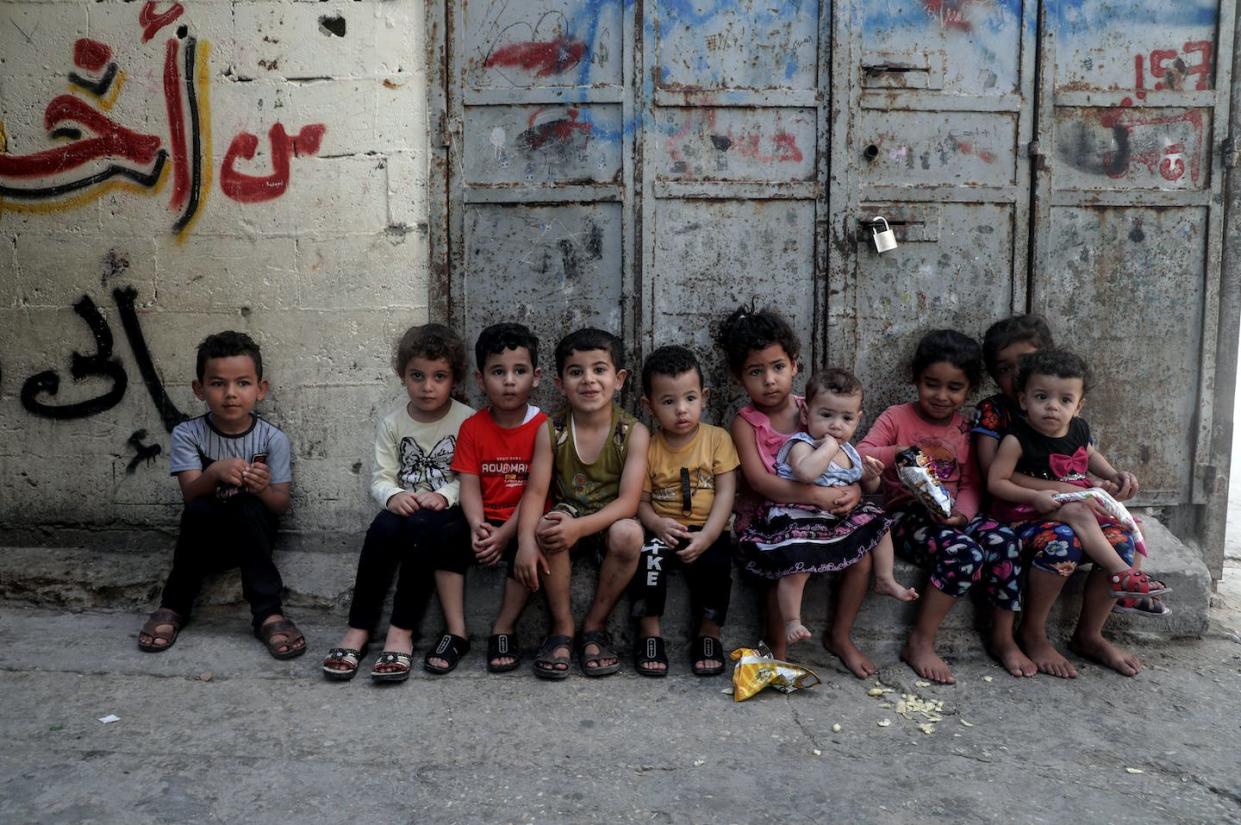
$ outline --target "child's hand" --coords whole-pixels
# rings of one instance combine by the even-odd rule
[[[658,539],[670,548],[675,548],[685,539],[689,538],[691,534],[682,524],[671,518],[664,517],[659,519],[655,527],[652,531]]]
[[[539,573],[550,574],[550,569],[545,558],[536,546],[521,546],[518,551],[515,562],[514,574],[518,581],[525,586],[532,592],[537,592],[539,588]]]
[[[500,560],[506,543],[501,533],[491,525],[485,522],[476,529],[473,544],[476,560],[481,566],[492,566]]]
[[[413,495],[420,509],[425,509],[435,511],[440,511],[445,509],[449,506],[446,498],[441,494],[434,492],[421,492]]]
[[[936,514],[932,514],[932,518],[941,524],[952,527],[963,527],[968,523],[968,519],[962,514],[954,510],[950,516],[945,518]]]
[[[402,491],[391,496],[387,502],[387,509],[394,514],[402,516],[409,516],[421,508],[414,494],[407,491]]]
[[[835,516],[844,516],[853,510],[861,501],[861,489],[859,485],[855,484],[840,488],[831,488],[836,494],[833,505],[826,509]]]
[[[1053,512],[1061,507],[1061,503],[1055,500],[1055,493],[1051,491],[1042,490],[1035,493],[1033,499],[1030,503],[1040,514],[1048,514]]]
[[[270,470],[265,463],[248,464],[243,471],[244,489],[252,494],[258,495],[268,488],[271,478]]]
[[[689,539],[685,546],[677,550],[676,553],[680,561],[685,564],[693,563],[700,556],[710,547],[710,542],[706,541],[704,534],[700,531],[689,534]]]
[[[547,552],[563,552],[572,548],[580,538],[580,530],[575,519],[565,512],[552,510],[543,517],[536,529],[536,536],[540,547]]]
[[[1117,471],[1112,484],[1116,488],[1113,490],[1108,490],[1117,501],[1123,501],[1131,498],[1137,494],[1139,490],[1139,484],[1135,475],[1126,471]]]
[[[871,456],[864,456],[862,459],[863,463],[862,468],[862,482],[869,482],[879,478],[885,468],[884,463],[878,459]]]
[[[213,475],[217,483],[241,487],[245,484],[245,471],[249,465],[241,458],[229,458],[215,461],[208,468],[206,472]]]

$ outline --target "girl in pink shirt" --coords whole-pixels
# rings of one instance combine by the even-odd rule
[[[935,641],[941,621],[974,583],[982,581],[995,609],[990,650],[1014,676],[1031,676],[1036,670],[1012,637],[1015,614],[1020,608],[1020,546],[1011,529],[979,511],[982,486],[971,451],[970,426],[959,410],[983,376],[982,350],[976,340],[950,329],[928,333],[919,343],[910,368],[918,400],[888,408],[876,421],[858,448],[859,453],[884,463],[881,485],[894,523],[891,532],[896,551],[930,572],[931,588],[920,598],[917,620],[900,655],[921,677],[945,684],[956,682],[949,667],[935,652]],[[930,513],[898,480],[894,456],[914,445],[921,449],[952,496],[955,508],[947,519]]]
[[[786,440],[802,429],[802,399],[791,391],[798,368],[800,343],[788,323],[773,310],[743,306],[734,311],[721,325],[717,339],[733,376],[748,393],[751,403],[739,411],[730,428],[741,464],[742,481],[735,505],[737,535],[742,545],[758,542],[765,523],[755,513],[763,501],[809,505],[843,518],[852,512],[862,499],[859,484],[826,487],[783,479],[775,471],[776,456]],[[851,638],[852,625],[866,594],[872,562],[869,551],[850,561],[843,572],[831,622],[822,644],[861,679],[877,673],[877,667],[856,647]],[[787,654],[786,622],[792,617],[781,614],[776,585],[767,590],[767,640],[775,657],[782,660]]]

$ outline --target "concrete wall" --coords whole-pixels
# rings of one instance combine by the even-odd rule
[[[290,433],[295,446],[295,512],[285,525],[297,530],[357,530],[369,519],[370,446],[376,414],[403,395],[388,365],[392,338],[427,315],[427,115],[422,3],[415,0],[292,2],[288,0],[201,0],[191,3],[0,0],[0,154],[0,245],[0,525],[163,526],[176,521],[180,499],[167,472],[168,432],[178,412],[194,416],[203,409],[190,392],[195,346],[207,333],[233,327],[253,335],[263,348],[273,392],[260,410]],[[75,189],[118,165],[127,173]],[[46,129],[45,117],[68,117]],[[51,135],[60,126],[81,132]]]

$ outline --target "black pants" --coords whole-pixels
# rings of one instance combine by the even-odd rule
[[[632,601],[631,615],[635,618],[664,615],[668,574],[673,567],[683,568],[691,599],[691,607],[695,621],[705,619],[723,626],[730,602],[732,581],[731,535],[725,530],[693,563],[683,564],[674,550],[648,533],[642,551],[638,567],[630,586]],[[698,532],[701,528],[690,527],[692,532]]]
[[[469,530],[460,507],[455,506],[442,510],[419,510],[408,516],[401,516],[386,510],[377,515],[369,528],[360,555],[349,619],[349,627],[371,631],[378,623],[387,591],[399,566],[390,624],[405,630],[413,630],[421,619],[435,586],[434,572],[446,558],[460,552],[462,545],[468,548]]]
[[[206,575],[240,567],[243,596],[250,605],[253,626],[257,629],[266,618],[282,612],[281,596],[284,584],[271,556],[279,519],[257,497],[247,493],[238,493],[224,500],[210,496],[200,497],[186,504],[182,516],[172,567],[161,597],[161,607],[173,610],[185,619],[190,617],[194,600]]]

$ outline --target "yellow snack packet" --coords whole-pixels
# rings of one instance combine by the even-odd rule
[[[815,673],[801,666],[775,659],[766,645],[760,643],[757,649],[741,648],[732,650],[731,659],[736,663],[733,674],[734,701],[739,702],[748,699],[768,687],[787,693],[820,684],[821,680]]]

